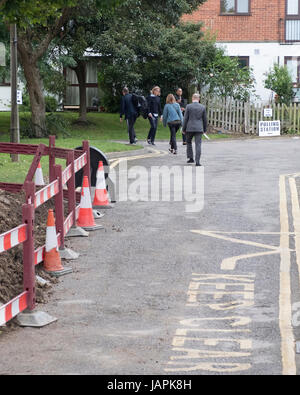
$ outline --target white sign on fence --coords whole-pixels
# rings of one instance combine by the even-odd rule
[[[23,103],[22,96],[22,92],[21,90],[17,90],[17,104],[22,105]]]
[[[281,132],[281,123],[278,119],[278,121],[260,121],[259,124],[259,136],[263,137],[274,136],[280,136]]]
[[[264,108],[264,117],[267,118],[272,118],[273,116],[273,109],[271,108]]]

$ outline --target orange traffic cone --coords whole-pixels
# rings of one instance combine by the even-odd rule
[[[77,222],[77,226],[78,226],[86,230],[92,230],[103,229],[103,225],[96,225],[94,218],[92,206],[91,199],[89,184],[88,178],[86,175],[83,180],[83,183],[81,195],[81,200],[79,214]]]
[[[93,207],[98,208],[111,208],[111,206],[108,199],[108,195],[106,187],[105,176],[104,170],[103,163],[101,160],[99,163],[97,174],[97,180],[94,199],[93,202]]]
[[[36,186],[44,186],[45,184],[43,176],[42,167],[41,169],[41,164],[40,161],[37,169],[35,173],[35,182]]]
[[[55,220],[53,210],[48,210],[48,216],[46,234],[46,241],[45,254],[43,266],[44,270],[48,273],[54,276],[58,277],[72,272],[72,268],[65,268],[62,266],[61,259],[58,249],[57,237],[55,224]]]

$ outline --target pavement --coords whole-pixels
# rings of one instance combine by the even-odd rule
[[[167,154],[168,143],[158,142],[156,147],[131,154],[127,164],[132,176],[143,173],[143,178],[130,185],[145,201],[120,201],[99,221],[105,228],[91,233],[90,237],[73,239],[69,245],[81,255],[79,260],[67,263],[73,267],[73,273],[61,278],[49,303],[37,308],[59,318],[57,322],[41,329],[23,328],[0,336],[1,357],[0,362],[0,374],[75,375],[266,375],[299,375],[300,360],[295,348],[300,337],[299,301],[300,229],[298,196],[300,168],[300,140],[291,138],[204,141],[202,158],[204,181],[204,206],[201,211],[187,212],[187,201],[149,201],[150,170],[157,166],[177,166],[180,170],[186,167],[185,149],[180,143],[178,156]],[[114,155],[111,159],[115,171],[123,164]],[[165,191],[167,187],[164,183],[160,191]]]

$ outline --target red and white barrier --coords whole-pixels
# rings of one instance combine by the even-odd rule
[[[57,180],[55,180],[55,181],[48,185],[44,188],[39,191],[35,194],[35,208],[37,208],[49,200],[56,195],[59,191],[59,185]]]
[[[7,232],[1,235],[0,236],[0,253],[1,253],[10,249],[26,241],[27,237],[26,231],[27,225],[23,224],[14,229]]]
[[[22,312],[28,307],[27,304],[27,292],[25,292],[20,295],[5,305],[0,307],[0,326],[4,325],[17,315]]]
[[[62,179],[63,183],[63,186],[67,183],[72,176],[72,166],[70,163],[70,165],[66,167],[66,168],[63,172],[62,178],[63,180]]]
[[[75,183],[75,173],[82,169],[84,175],[90,178],[89,159],[89,144],[87,141],[83,142],[83,150],[85,151],[78,159],[74,160],[74,151],[55,148],[55,139],[50,139],[49,148],[37,146],[17,145],[10,143],[9,148],[11,153],[18,153],[22,147],[27,155],[35,153],[35,157],[24,184],[7,184],[1,183],[1,188],[8,191],[17,192],[24,188],[26,199],[26,203],[22,206],[23,220],[23,224],[1,235],[0,236],[0,253],[8,250],[24,242],[23,255],[23,274],[24,292],[3,306],[0,306],[0,326],[4,325],[17,315],[20,320],[23,311],[27,309],[31,312],[35,310],[35,277],[34,266],[45,261],[46,245],[41,247],[34,251],[34,210],[55,196],[55,211],[58,218],[56,225],[53,229],[53,236],[56,241],[57,237],[57,246],[63,250],[64,244],[64,237],[71,227],[75,225],[75,221],[78,217],[80,206],[76,206]],[[49,172],[51,183],[36,193],[35,186],[32,180],[38,164],[37,160],[43,155],[49,155]],[[63,186],[68,183],[69,216],[64,220],[63,191]],[[61,170],[61,166],[55,165],[55,157],[68,160],[68,165],[64,171]],[[28,323],[28,318],[30,314],[26,314],[26,325],[20,324],[22,326],[37,326],[36,323]],[[43,326],[53,321],[48,321],[46,324],[43,319]]]
[[[87,157],[86,153],[84,154],[76,160],[74,162],[75,173],[77,172],[84,167],[87,163]]]

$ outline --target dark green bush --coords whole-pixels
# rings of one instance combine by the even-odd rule
[[[57,111],[58,106],[58,102],[55,97],[51,96],[46,96],[45,98],[46,112],[52,113]]]
[[[42,134],[45,138],[51,135],[66,137],[70,137],[70,125],[68,121],[60,114],[50,113],[46,115],[46,127]],[[20,134],[22,138],[36,138],[31,118],[21,118]]]

